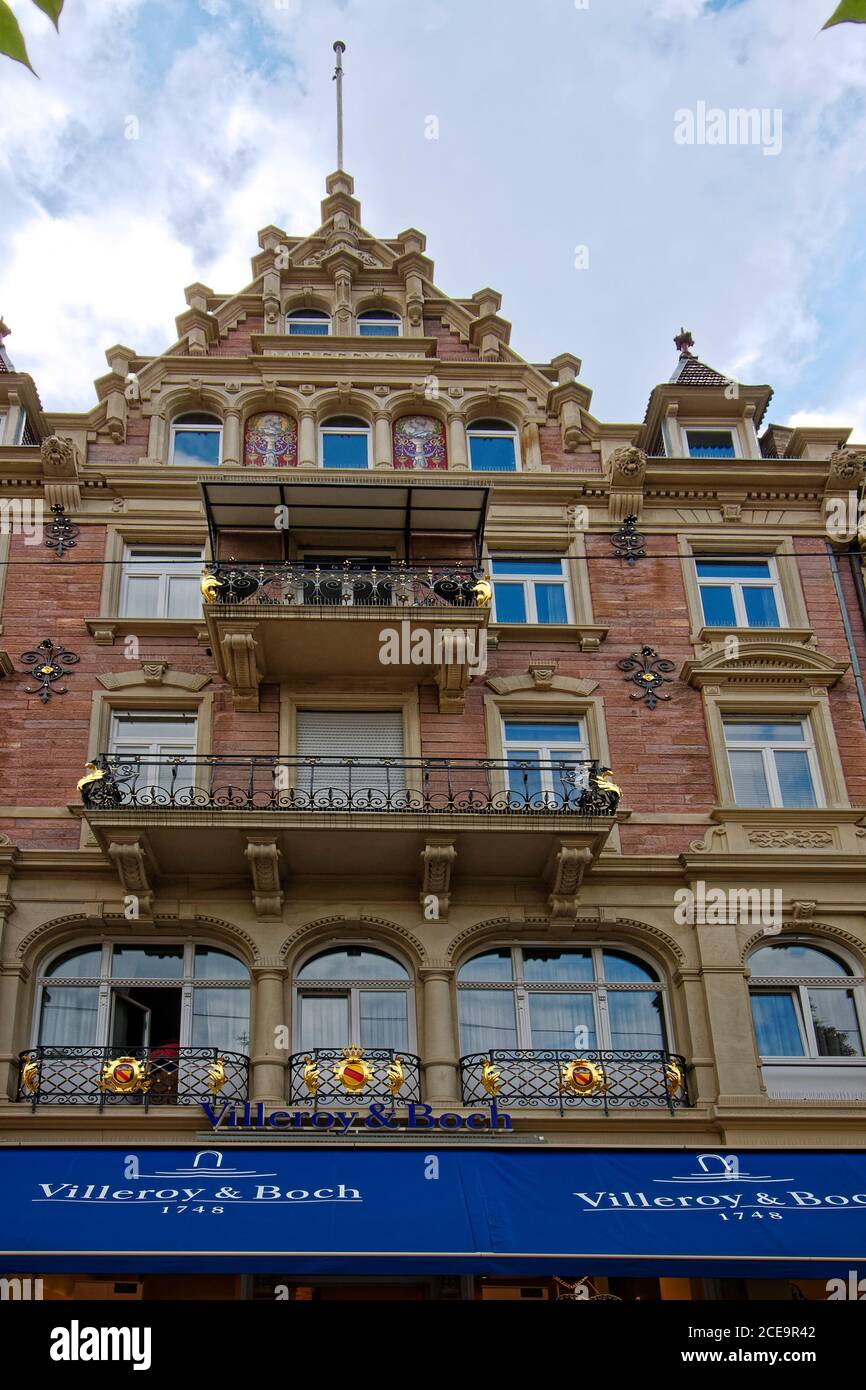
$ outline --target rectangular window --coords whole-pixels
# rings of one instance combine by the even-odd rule
[[[809,808],[821,805],[821,790],[813,738],[809,719],[794,719],[763,723],[729,719],[724,722],[725,738],[736,804],[740,806]]]
[[[735,627],[774,628],[783,625],[784,608],[776,562],[774,557],[758,557],[740,560],[696,557],[695,563],[700,592],[704,623],[709,626],[730,628]]]
[[[369,465],[369,430],[340,428],[334,429],[324,428],[321,435],[322,449],[322,463],[324,468],[343,469],[366,469]]]
[[[724,429],[687,429],[685,432],[689,457],[696,458],[732,458],[736,456],[733,431]]]
[[[174,550],[145,547],[127,547],[124,556],[121,579],[120,616],[139,618],[193,618],[201,616],[200,580],[204,549]]]
[[[494,594],[494,620],[503,623],[565,624],[571,621],[571,609],[567,578],[564,572],[564,562],[560,559],[521,559],[495,558],[491,560]]]
[[[220,466],[221,458],[222,427],[216,422],[214,425],[175,425],[172,429],[172,464],[185,465],[203,468]]]
[[[108,752],[129,762],[135,769],[134,790],[140,794],[151,787],[163,793],[175,794],[193,783],[193,769],[189,761],[196,751],[196,716],[179,712],[126,712],[116,711],[112,717]]]
[[[405,791],[405,771],[401,763],[403,755],[403,721],[401,711],[329,711],[299,710],[297,716],[297,754],[299,759],[317,759],[322,761],[298,764],[294,771],[298,792],[309,796],[324,809],[359,809],[386,806],[390,797],[399,796]]]
[[[508,719],[504,721],[503,741],[508,771],[508,784],[516,803],[543,806],[559,805],[578,798],[587,785],[589,751],[582,721],[540,722]]]
[[[503,432],[499,433],[487,432],[474,433],[470,431],[468,435],[470,464],[471,471],[516,471],[516,442],[514,432]]]

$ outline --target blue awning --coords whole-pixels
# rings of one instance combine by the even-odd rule
[[[220,1150],[69,1148],[0,1150],[0,1258],[4,1272],[132,1272],[431,1273],[539,1274],[544,1273],[672,1274],[753,1277],[828,1277],[852,1270],[866,1273],[866,1155],[860,1153],[528,1150],[472,1149],[234,1148]]]

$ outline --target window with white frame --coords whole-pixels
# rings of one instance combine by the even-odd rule
[[[487,951],[468,961],[458,972],[457,988],[461,1054],[465,1055],[499,1049],[561,1050],[571,1053],[584,1049],[612,1049],[623,1051],[667,1048],[664,991],[659,974],[644,960],[615,948],[596,946],[562,949],[537,946],[513,946]]]
[[[494,593],[493,614],[494,620],[501,623],[521,623],[560,624],[572,621],[571,599],[564,561],[539,557],[515,558],[497,556],[491,558],[491,572]]]
[[[213,946],[155,942],[108,942],[76,947],[59,955],[47,963],[39,977],[39,995],[34,1023],[34,1043],[46,1046],[100,1046],[118,1049],[149,1048],[153,1057],[160,1049],[169,1057],[169,1049],[209,1047],[249,1055],[249,970],[239,959]]]
[[[807,808],[820,806],[823,801],[818,763],[811,723],[806,716],[763,721],[757,719],[726,717],[724,721],[725,741],[736,805],[747,807]]]
[[[193,618],[201,615],[200,584],[203,548],[177,549],[129,545],[124,550],[121,578],[120,616],[139,618]]]
[[[322,425],[320,432],[322,467],[336,469],[367,469],[370,464],[370,425],[358,417],[344,416],[331,418]]]
[[[849,964],[831,952],[807,942],[776,942],[758,947],[749,958],[751,1003],[759,1055],[763,1058],[862,1058],[866,1008],[862,973],[856,974]]]
[[[545,722],[526,718],[508,718],[503,721],[503,741],[509,791],[516,804],[548,807],[566,804],[577,799],[587,786],[589,751],[584,721],[575,719]]]
[[[735,457],[737,453],[735,442],[735,434],[732,429],[701,427],[684,429],[688,455],[695,458],[716,458]]]
[[[368,310],[357,315],[357,328],[359,336],[376,336],[395,337],[401,335],[401,316],[393,312],[384,310]]]
[[[296,309],[286,314],[286,330],[289,335],[322,336],[330,336],[331,328],[331,319],[329,313],[316,309]]]
[[[164,804],[166,794],[173,796],[191,786],[193,782],[193,767],[190,760],[195,756],[197,721],[195,714],[177,711],[114,710],[111,719],[108,752],[133,771],[133,781],[130,788],[138,797],[145,796],[153,789],[158,804]]]
[[[296,1047],[302,1052],[318,1048],[344,1048],[353,1043],[369,1048],[388,1048],[406,1052],[413,1044],[413,1023],[410,1006],[411,981],[407,969],[391,956],[369,947],[348,946],[323,952],[306,962],[298,972],[296,983]]]
[[[220,466],[221,458],[222,424],[217,417],[205,412],[189,412],[176,417],[172,425],[171,436],[171,463],[204,468]]]
[[[776,557],[716,558],[712,556],[695,556],[695,565],[701,600],[704,623],[708,626],[729,628],[734,627],[775,628],[784,625],[785,613]]]
[[[470,467],[472,471],[517,471],[519,455],[517,430],[505,420],[486,419],[473,422],[468,428],[467,433]]]

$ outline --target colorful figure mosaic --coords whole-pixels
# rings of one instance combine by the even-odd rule
[[[447,456],[445,427],[438,419],[422,416],[406,416],[395,422],[393,455],[394,467],[403,469],[412,468],[447,469]]]
[[[296,421],[291,417],[282,413],[268,412],[253,417],[247,422],[245,438],[244,463],[246,467],[272,467],[281,468],[298,466],[298,438]]]

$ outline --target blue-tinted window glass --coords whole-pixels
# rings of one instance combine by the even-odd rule
[[[396,980],[408,978],[405,968],[398,962],[385,954],[360,948],[347,948],[343,950],[325,952],[308,961],[299,972],[298,979],[331,980],[374,980],[379,979]]]
[[[530,983],[563,982],[575,981],[588,982],[594,980],[591,950],[587,949],[581,950],[553,950],[525,947],[523,951],[524,971],[524,979]]]
[[[470,436],[469,441],[471,470],[476,471],[516,471],[516,461],[514,439],[508,436],[497,437],[477,436]]]
[[[755,741],[775,743],[782,741],[802,744],[804,740],[803,726],[800,721],[766,723],[757,723],[733,721],[725,721],[726,738],[729,742],[742,741]]]
[[[721,561],[698,559],[695,566],[699,578],[736,579],[761,579],[770,577],[769,563],[765,560],[751,560]]]
[[[361,322],[358,326],[358,330],[359,336],[378,336],[395,337],[399,335],[399,326],[394,323],[385,323]]]
[[[799,943],[789,944],[776,943],[762,947],[750,956],[748,964],[753,976],[771,977],[845,977],[850,973],[841,961],[828,953],[808,945]]]
[[[783,752],[778,751],[774,754],[782,798],[782,804],[786,807],[814,807],[816,803],[816,796],[806,752],[792,750]]]
[[[174,439],[173,460],[175,464],[203,467],[218,466],[220,461],[220,430],[188,430],[184,429],[175,431]]]
[[[762,992],[751,995],[751,1001],[759,1054],[764,1057],[804,1056],[804,1047],[798,1023],[797,1012],[794,997],[788,992]]]
[[[535,584],[535,596],[538,623],[567,623],[567,614],[564,585]]]
[[[702,585],[700,589],[704,621],[709,626],[718,626],[731,627],[736,626],[736,618],[732,592],[729,588],[721,586],[710,586]]]
[[[761,807],[770,806],[771,802],[769,789],[766,778],[761,754],[756,751],[731,751],[729,757],[735,800],[738,806]]]
[[[608,982],[623,983],[653,983],[657,982],[657,977],[648,965],[624,953],[606,949],[603,954],[603,965],[605,978]]]
[[[749,626],[756,627],[779,627],[779,622],[778,610],[774,591],[771,587],[755,586],[745,586],[743,590],[743,597]]]
[[[516,1047],[517,1037],[514,994],[511,990],[459,989],[458,994],[458,1006],[461,1050],[464,1055],[475,1052],[488,1052],[494,1049],[510,1049]]]
[[[562,576],[561,562],[557,560],[509,559],[493,559],[492,564],[492,571],[495,575],[522,576]]]
[[[634,992],[610,991],[607,995],[611,1034],[611,1044],[614,1049],[633,1050],[664,1048],[665,1044],[661,993],[647,990]]]
[[[226,952],[216,948],[197,946],[195,952],[194,975],[199,979],[241,980],[249,978],[249,970],[240,960]]]
[[[100,946],[77,948],[71,952],[65,953],[50,965],[44,973],[48,976],[59,978],[87,978],[98,977],[100,973],[102,950]]]
[[[496,620],[502,622],[526,622],[526,605],[523,585],[494,583]]]
[[[323,438],[323,466],[327,468],[364,469],[368,467],[368,434],[358,434],[324,433]]]
[[[459,973],[460,980],[492,982],[510,981],[512,977],[512,959],[510,949],[501,949],[496,951],[486,952],[473,958],[462,966]]]
[[[578,1045],[577,1029],[581,1029],[579,1046],[592,1048],[596,1046],[596,1036],[592,995],[576,993],[547,993],[535,992],[529,995],[529,1006],[531,1029],[531,1042],[534,1049],[552,1048],[573,1052]]]
[[[581,726],[579,722],[567,723],[527,723],[508,720],[505,724],[506,742],[568,743],[572,744],[581,742]]]
[[[322,336],[328,336],[329,332],[329,323],[325,322],[306,323],[294,321],[290,321],[288,327],[289,335]]]
[[[819,1056],[863,1056],[863,1047],[852,990],[810,988],[809,993],[809,1003],[816,1036]]]
[[[112,955],[112,978],[117,979],[129,978],[142,979],[180,979],[183,974],[183,948],[179,946],[115,946]]]
[[[696,458],[710,458],[735,457],[732,437],[729,431],[687,431],[687,436],[689,455]]]

